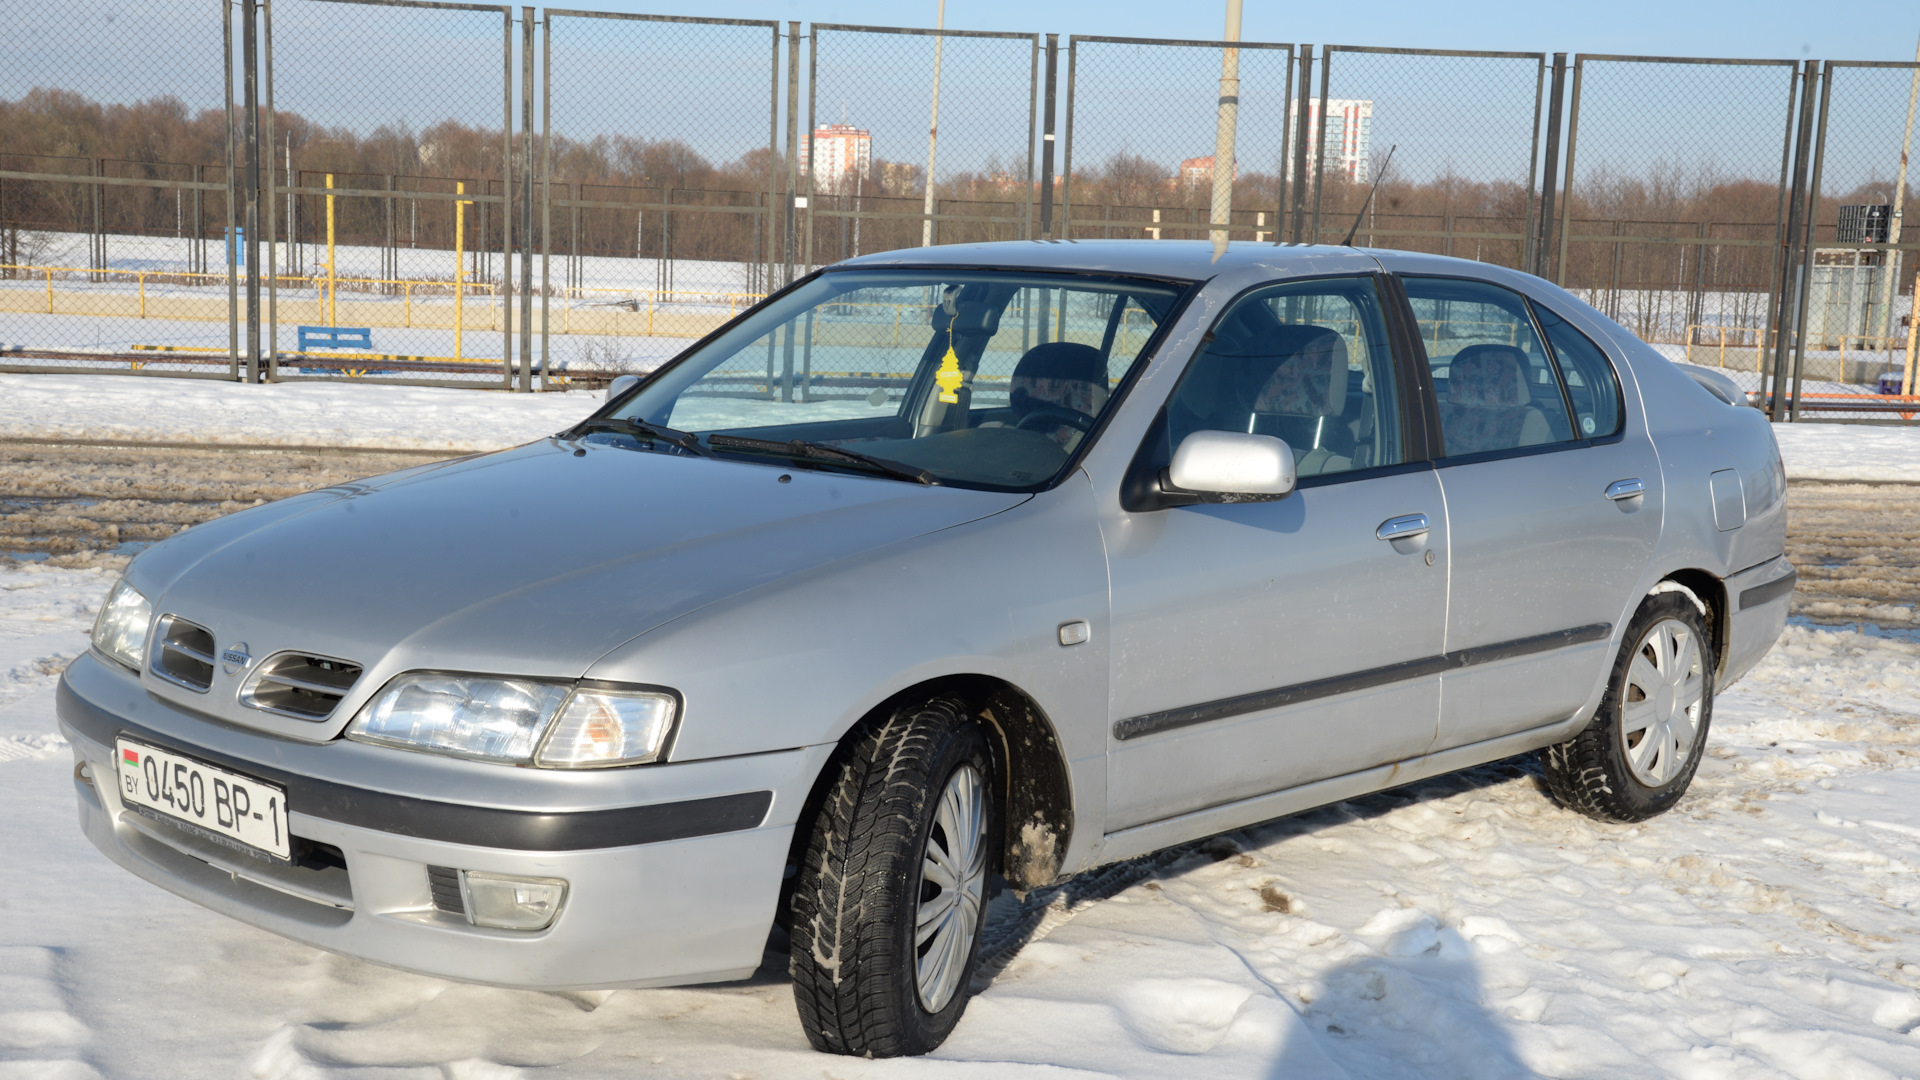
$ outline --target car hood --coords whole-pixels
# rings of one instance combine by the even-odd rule
[[[688,612],[788,574],[1005,510],[1030,496],[937,487],[859,475],[687,457],[600,444],[549,440],[501,453],[323,490],[202,526],[155,547],[134,564],[134,582],[154,600],[156,613],[172,613],[209,627],[221,650],[243,641],[255,659],[285,648],[355,661],[376,677],[421,667],[575,679],[612,648]]]

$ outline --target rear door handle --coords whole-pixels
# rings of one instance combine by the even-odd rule
[[[1629,478],[1615,481],[1607,487],[1604,494],[1606,499],[1616,501],[1642,496],[1645,492],[1645,484],[1640,478]]]
[[[1381,540],[1390,541],[1424,535],[1430,531],[1429,518],[1424,514],[1413,514],[1390,519],[1382,523],[1376,531],[1376,537]]]

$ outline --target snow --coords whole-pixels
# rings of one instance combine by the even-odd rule
[[[1708,756],[1690,794],[1673,813],[1633,826],[1602,825],[1557,808],[1524,758],[1313,811],[1087,875],[989,907],[990,979],[950,1041],[928,1060],[824,1059],[805,1047],[779,952],[746,983],[660,990],[545,995],[450,983],[319,952],[228,920],[152,887],[102,859],[75,828],[70,754],[52,719],[56,674],[81,650],[111,572],[27,564],[0,571],[0,1079],[241,1076],[265,1080],[487,1080],[620,1077],[1300,1077],[1920,1077],[1920,644],[1902,637],[1793,624],[1763,664],[1718,698]],[[523,395],[410,387],[296,384],[264,387],[108,376],[0,375],[0,436],[481,449],[537,438],[585,415],[597,394]],[[1920,433],[1910,428],[1806,424],[1775,427],[1792,477],[1920,480]]]
[[[252,1077],[268,1080],[666,1076],[1035,1077],[1184,1075],[1322,1077],[1914,1077],[1920,1066],[1920,644],[1793,625],[1772,656],[1718,701],[1711,752],[1689,797],[1674,813],[1636,826],[1603,826],[1553,806],[1530,763],[1504,763],[1284,819],[993,905],[993,950],[1002,967],[945,1046],[929,1060],[880,1062],[819,1058],[804,1046],[778,954],[752,981],[715,987],[581,994],[528,993],[449,983],[325,954],[230,921],[151,887],[100,858],[74,827],[69,758],[52,725],[55,673],[81,649],[107,573],[21,567],[0,571],[0,923],[0,1077]]]

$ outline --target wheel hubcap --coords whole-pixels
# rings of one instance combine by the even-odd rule
[[[923,1007],[936,1013],[949,1004],[959,987],[980,921],[986,871],[984,782],[973,765],[962,765],[951,777],[941,795],[923,855],[920,896],[916,916],[917,989]]]
[[[1640,641],[1627,670],[1620,697],[1622,713],[1620,730],[1625,759],[1635,780],[1648,787],[1661,787],[1678,775],[1688,761],[1697,735],[1704,690],[1701,645],[1689,625],[1675,619],[1665,619],[1654,625]]]

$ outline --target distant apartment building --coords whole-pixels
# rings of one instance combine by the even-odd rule
[[[811,146],[804,140],[798,148],[798,163],[801,174],[812,176],[812,190],[825,193],[854,193],[860,185],[856,178],[870,173],[872,164],[872,141],[870,132],[844,123],[818,126],[812,133]],[[817,175],[812,172],[816,159],[819,167]]]
[[[1373,101],[1358,99],[1327,99],[1325,103],[1325,127],[1326,153],[1320,164],[1324,172],[1341,174],[1352,183],[1370,182],[1370,142]],[[1318,140],[1321,135],[1321,100],[1309,99],[1307,151],[1311,160],[1318,150]],[[1289,106],[1290,125],[1298,125],[1299,107],[1297,100]]]
[[[1215,157],[1212,155],[1184,159],[1180,164],[1177,178],[1183,188],[1210,187],[1213,181]],[[1237,161],[1234,178],[1238,179]]]

